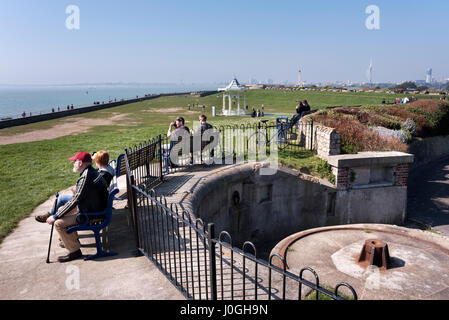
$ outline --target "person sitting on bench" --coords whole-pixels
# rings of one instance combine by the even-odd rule
[[[112,179],[115,174],[114,170],[109,164],[109,155],[105,150],[101,150],[93,154],[92,158],[95,162],[98,168],[99,173],[103,176],[108,186],[109,186]],[[72,199],[76,189],[73,187],[71,188],[72,194],[68,194],[60,195],[57,201],[56,210],[63,206]],[[49,212],[45,214],[36,216],[35,220],[41,223],[45,223],[49,216],[55,214],[53,207]]]
[[[292,118],[291,120],[288,128],[290,129],[291,128],[304,116],[306,112],[310,111],[310,106],[306,100],[303,101],[299,101],[296,109],[296,113]]]
[[[58,257],[58,262],[67,262],[82,257],[81,247],[76,231],[68,235],[67,228],[77,223],[76,218],[78,212],[100,212],[106,209],[108,196],[108,187],[105,180],[98,171],[92,167],[92,160],[90,154],[86,152],[79,152],[73,157],[69,158],[69,161],[73,161],[73,172],[80,172],[80,177],[77,182],[75,192],[72,198],[54,214],[49,217],[46,222],[50,225],[54,223],[59,236],[63,243],[65,248],[70,252],[67,255]]]
[[[178,139],[186,134],[190,136],[190,129],[186,126],[185,125],[185,121],[183,117],[177,117],[175,121],[176,122],[171,122],[167,133],[167,137],[170,138],[170,144],[168,145],[164,145],[163,144],[162,149],[169,154],[170,154],[171,150],[172,149],[175,142],[179,141]],[[171,167],[175,167],[177,165],[173,164],[170,160],[170,165]]]
[[[186,130],[188,134],[189,132],[190,134],[190,129],[186,126],[185,125],[185,121],[183,117],[177,117],[175,121],[176,122],[171,122],[167,133],[167,137],[168,137],[173,141],[179,136],[182,134],[181,130]],[[173,128],[175,129],[172,133]]]
[[[213,126],[207,122],[207,116],[203,114],[199,116],[199,118],[200,126],[194,131],[192,132],[193,136],[198,136],[200,137],[201,145],[203,144],[202,137],[207,130],[213,130]],[[213,157],[214,153],[214,151],[212,148],[210,151],[210,157]],[[213,137],[212,140],[213,142]]]
[[[115,173],[114,169],[109,165],[109,153],[103,150],[101,150],[93,154],[93,160],[94,160],[100,174],[106,181],[108,188]]]
[[[199,128],[195,131],[192,133],[195,135],[199,134],[203,135],[206,130],[213,129],[213,126],[208,123],[207,120],[207,116],[203,114],[204,115],[199,116],[199,120],[200,124]]]

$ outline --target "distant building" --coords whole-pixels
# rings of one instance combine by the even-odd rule
[[[427,69],[426,74],[426,83],[429,84],[432,82],[432,68],[428,68],[430,69]]]
[[[370,85],[372,85],[373,73],[373,63],[371,59],[369,67],[366,74],[367,78],[367,81],[368,79]]]
[[[304,86],[304,82],[302,80],[302,73],[300,69],[298,72],[297,86]]]

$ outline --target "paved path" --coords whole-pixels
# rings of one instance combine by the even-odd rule
[[[113,217],[107,239],[107,248],[119,253],[115,256],[88,261],[80,259],[65,263],[56,262],[57,256],[66,254],[66,250],[58,247],[58,233],[54,231],[49,265],[45,263],[49,241],[50,227],[46,224],[37,223],[34,219],[35,215],[44,213],[50,209],[54,200],[54,196],[36,208],[30,216],[20,222],[18,228],[8,236],[4,240],[0,246],[0,299],[10,300],[23,299],[52,299],[73,300],[84,299],[89,300],[104,299],[163,300],[184,299],[184,297],[146,257],[142,256],[136,257],[134,253],[136,247],[134,237],[129,222],[128,210],[124,209],[126,201],[115,201],[114,206]],[[96,252],[92,232],[80,232],[81,249],[84,255],[92,254]]]
[[[408,217],[436,230],[449,237],[449,156],[447,156],[415,170],[410,173],[408,188],[408,200],[407,207]]]

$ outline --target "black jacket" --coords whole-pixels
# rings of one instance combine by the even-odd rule
[[[109,165],[107,165],[107,166],[103,168],[98,170],[99,174],[104,178],[108,187],[109,188],[111,181],[115,174],[114,169]]]
[[[54,217],[57,219],[62,217],[71,211],[76,207],[78,208],[79,212],[100,212],[106,209],[107,205],[108,194],[106,181],[104,179],[92,166],[88,166],[80,175],[76,185],[76,190],[71,200],[58,210]]]

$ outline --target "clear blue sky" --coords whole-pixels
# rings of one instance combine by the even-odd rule
[[[298,67],[303,70],[303,79],[310,82],[343,80],[364,81],[371,57],[374,63],[374,82],[425,79],[425,69],[432,67],[435,78],[449,77],[449,1],[436,0],[418,1],[393,0],[347,1],[325,0],[310,1],[294,0],[290,1],[178,0],[151,1],[81,0],[19,0],[0,2],[0,84],[47,84],[89,82],[205,82],[228,81],[235,75],[243,83],[250,78],[296,81]],[[365,8],[372,4],[380,7],[380,30],[367,30]],[[67,15],[64,10],[71,4],[80,7],[80,30],[68,30],[65,25]]]

